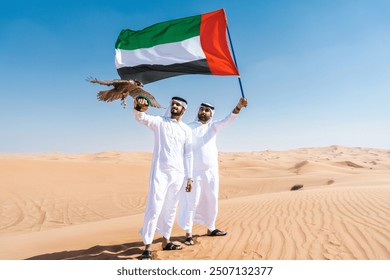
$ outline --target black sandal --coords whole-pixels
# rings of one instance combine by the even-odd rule
[[[140,258],[142,260],[152,260],[152,254],[150,250],[145,250],[142,254]]]
[[[165,250],[180,250],[183,248],[179,245],[177,245],[171,242],[170,242],[162,249]]]
[[[194,245],[194,242],[192,237],[187,237],[183,243],[187,245],[187,246],[191,246]]]
[[[227,232],[219,230],[220,229],[216,229],[211,232],[206,235],[210,236],[223,236],[227,235]]]

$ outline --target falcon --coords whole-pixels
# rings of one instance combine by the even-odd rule
[[[115,100],[121,99],[121,103],[125,109],[126,105],[126,101],[125,100],[129,95],[135,99],[138,97],[142,97],[148,100],[148,102],[152,107],[161,108],[161,106],[156,100],[153,95],[146,91],[142,88],[142,84],[138,81],[128,80],[98,80],[95,78],[88,78],[87,81],[98,84],[108,86],[113,86],[114,88],[108,90],[102,91],[97,92],[97,99],[100,101],[111,102]]]

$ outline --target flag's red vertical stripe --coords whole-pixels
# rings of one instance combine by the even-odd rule
[[[222,9],[217,11],[212,12],[201,15],[200,37],[202,48],[205,54],[212,74],[215,75],[239,75],[238,71],[231,55],[226,36],[226,32],[227,24],[224,10]]]

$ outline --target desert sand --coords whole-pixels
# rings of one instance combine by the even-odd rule
[[[157,233],[152,247],[154,259],[187,260],[195,259],[202,260],[214,259],[225,260],[259,259],[270,260],[340,260],[390,260],[390,150],[333,146],[321,148],[305,148],[283,151],[263,151],[240,153],[220,153],[220,204],[217,226],[229,233],[223,237],[208,237],[204,226],[194,226],[195,246],[184,246],[184,250],[167,252],[161,249],[161,237]],[[152,153],[103,152],[96,154],[6,154],[0,155],[0,259],[7,260],[30,259],[124,259],[137,260],[144,248],[138,232],[142,225]],[[174,242],[182,242],[184,233],[176,224],[171,237]],[[293,192],[289,189],[296,184],[303,184],[302,188]]]

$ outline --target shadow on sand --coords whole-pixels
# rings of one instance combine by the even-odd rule
[[[144,245],[142,241],[136,242],[114,245],[106,245],[108,246],[97,245],[87,249],[76,250],[72,251],[66,251],[44,254],[31,257],[25,260],[138,260],[144,249]],[[182,241],[183,237],[172,237],[171,240],[172,241],[179,243]],[[162,238],[155,239],[153,243],[162,243]]]

